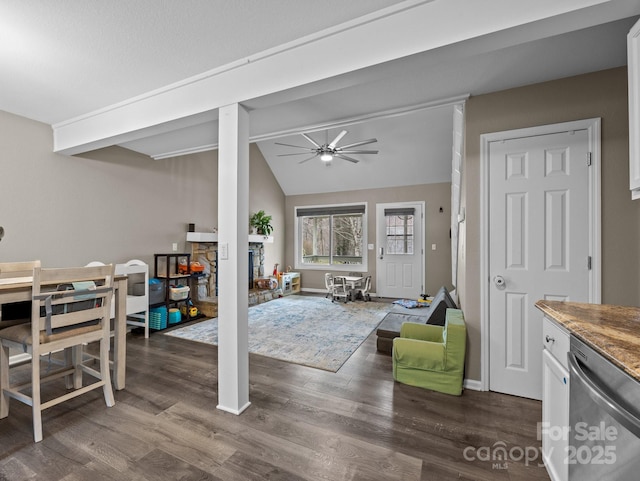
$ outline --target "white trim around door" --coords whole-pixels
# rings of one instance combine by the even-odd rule
[[[589,283],[589,301],[593,303],[601,303],[601,118],[588,119],[481,135],[480,182],[480,297],[481,337],[481,390],[489,390],[489,354],[490,350],[489,321],[489,249],[490,245],[489,218],[489,146],[490,142],[581,130],[587,130],[591,165],[589,176],[589,246],[592,258]]]
[[[425,218],[426,204],[423,200],[410,202],[376,203],[376,290],[378,296],[387,297],[399,297],[416,298],[425,291],[425,248],[426,236],[425,227],[426,223]],[[385,209],[401,209],[403,208],[415,208],[415,216],[418,222],[414,227],[414,256],[409,256],[413,259],[403,267],[402,255],[388,255],[387,250],[387,239],[385,217]],[[395,259],[396,268],[391,271],[394,278],[393,286],[387,287],[389,279],[385,276],[389,275],[385,266],[386,260],[382,261],[382,257]],[[420,264],[419,270],[415,269],[416,262]],[[416,279],[419,272],[420,279]]]

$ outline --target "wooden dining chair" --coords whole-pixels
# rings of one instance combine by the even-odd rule
[[[13,325],[25,323],[30,321],[31,305],[31,300],[0,305],[0,330]],[[42,265],[38,259],[33,261],[4,263],[0,263],[0,279],[13,278],[32,277],[34,268]]]
[[[33,272],[32,323],[13,326],[0,331],[0,419],[8,417],[10,397],[32,406],[34,441],[39,442],[43,437],[41,411],[94,389],[102,388],[106,404],[109,408],[115,403],[111,384],[109,366],[110,307],[113,295],[114,265],[106,266],[52,269],[35,268]],[[20,349],[31,355],[31,381],[11,386],[9,372],[9,348]],[[41,376],[40,369],[40,356],[63,350],[67,352],[71,350],[70,362]],[[62,378],[73,381],[73,390],[43,402],[41,386],[47,382]],[[83,344],[99,341],[99,371],[83,362]],[[84,384],[83,373],[96,379],[93,383]]]

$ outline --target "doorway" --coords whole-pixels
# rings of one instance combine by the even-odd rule
[[[424,290],[425,267],[424,258],[424,202],[405,202],[401,203],[376,204],[376,295],[382,297],[404,299],[417,299]]]
[[[484,389],[535,399],[541,399],[542,381],[542,313],[534,307],[538,299],[548,299],[585,302],[600,302],[600,119],[580,121],[490,134],[481,136],[482,150],[482,250],[481,281],[482,383]]]

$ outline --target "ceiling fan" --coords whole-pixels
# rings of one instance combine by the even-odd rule
[[[325,132],[326,139],[324,144],[320,144],[313,139],[308,134],[302,133],[301,135],[311,143],[314,147],[307,147],[276,142],[275,144],[304,150],[304,152],[281,154],[277,156],[289,156],[302,155],[312,153],[312,156],[299,162],[301,164],[319,156],[321,160],[328,163],[335,157],[357,164],[359,160],[349,156],[353,154],[377,154],[379,150],[350,150],[353,148],[377,142],[375,138],[340,146],[336,144],[347,134],[347,130],[343,130],[330,142],[328,142],[328,131]]]

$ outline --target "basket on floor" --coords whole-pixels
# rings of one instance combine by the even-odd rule
[[[149,310],[149,327],[152,329],[158,330],[167,328],[167,320],[168,316],[166,307],[156,307]]]

